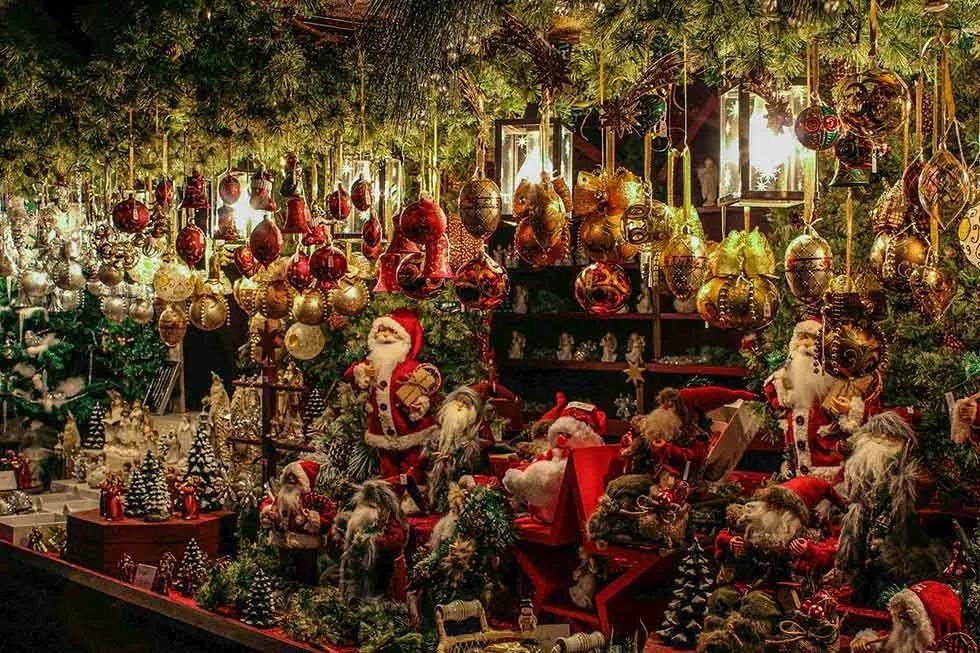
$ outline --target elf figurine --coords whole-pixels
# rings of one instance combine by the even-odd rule
[[[198,497],[202,481],[199,476],[193,475],[187,478],[178,488],[181,499],[181,512],[183,520],[195,520],[199,518],[200,507]]]
[[[418,362],[417,358],[423,347],[424,335],[416,313],[407,309],[397,309],[390,314],[375,319],[368,334],[368,354],[366,359],[352,364],[344,377],[357,388],[369,391],[368,420],[365,441],[379,451],[382,478],[396,485],[407,485],[410,479],[419,484],[425,483],[418,465],[423,446],[435,429],[435,422],[429,410],[437,402],[441,378],[435,366]]]
[[[100,485],[100,513],[107,521],[119,521],[124,519],[124,512],[122,499],[123,489],[123,483],[121,477],[115,473],[111,473]]]

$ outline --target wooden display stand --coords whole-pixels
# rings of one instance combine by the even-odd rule
[[[156,565],[165,552],[171,552],[179,561],[189,541],[194,538],[205,553],[213,559],[234,552],[236,514],[228,511],[204,513],[196,520],[171,519],[165,522],[151,523],[136,519],[109,521],[100,516],[97,510],[69,514],[67,524],[68,544],[64,559],[73,563],[101,573],[114,575],[119,561],[124,554],[129,554],[135,562]]]

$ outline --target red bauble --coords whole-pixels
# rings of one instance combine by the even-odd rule
[[[262,264],[267,266],[272,264],[279,257],[283,247],[283,236],[281,231],[272,219],[268,215],[254,228],[249,240],[249,245],[256,259]]]
[[[302,238],[302,244],[306,246],[315,246],[325,244],[329,239],[329,226],[321,221],[312,227]]]
[[[446,233],[447,225],[447,217],[441,208],[428,197],[421,196],[419,200],[405,207],[401,214],[400,225],[402,234],[409,239],[417,243],[426,244],[437,240]]]
[[[241,195],[241,184],[239,178],[231,174],[227,174],[219,181],[219,196],[226,205],[231,205],[237,203]]]
[[[619,312],[625,304],[631,293],[631,286],[629,278],[623,269],[618,265],[596,262],[582,269],[576,279],[574,289],[576,299],[582,308],[591,313],[599,315],[607,315]]]
[[[352,185],[350,194],[353,205],[358,211],[366,211],[370,209],[373,204],[373,188],[370,182],[361,175]]]
[[[257,270],[258,264],[252,251],[248,245],[240,245],[234,252],[234,261],[236,266],[243,276],[250,278],[254,275]]]
[[[194,223],[189,223],[182,228],[176,237],[175,248],[178,255],[189,267],[194,268],[204,257],[206,250],[206,237],[203,231]]]
[[[464,264],[457,270],[454,285],[455,291],[462,304],[470,308],[489,310],[499,307],[504,301],[509,291],[509,279],[506,271],[493,260],[486,252],[482,252],[478,257]]]
[[[362,242],[361,251],[369,260],[373,260],[377,258],[381,252],[382,230],[381,224],[375,213],[372,212],[368,221],[365,222],[362,228]]]
[[[335,287],[336,283],[348,270],[348,262],[343,251],[331,244],[320,246],[309,259],[312,275],[318,280],[321,289],[329,289]]]
[[[442,288],[445,280],[428,278],[422,272],[424,268],[424,255],[419,252],[404,255],[398,266],[396,275],[398,286],[405,295],[413,299],[420,300],[427,298]]]
[[[150,219],[150,214],[148,209],[143,203],[136,200],[134,196],[130,195],[130,197],[118,203],[112,210],[112,217],[113,225],[119,230],[125,233],[136,233],[140,232],[148,226]]]
[[[342,185],[338,184],[337,189],[328,196],[327,201],[327,206],[330,216],[335,220],[345,220],[350,215],[353,206],[349,195]]]
[[[154,197],[156,205],[160,207],[164,213],[168,213],[174,207],[175,191],[173,181],[169,177],[161,176],[156,185],[154,191]]]
[[[311,286],[314,280],[311,269],[310,258],[304,254],[297,251],[289,260],[287,267],[287,280],[293,287],[299,291],[305,290]]]

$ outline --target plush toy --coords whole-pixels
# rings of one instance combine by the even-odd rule
[[[280,485],[275,496],[269,496],[260,504],[260,524],[270,530],[269,540],[274,546],[284,549],[319,549],[324,541],[324,535],[331,528],[336,512],[335,503],[313,491],[320,468],[320,464],[309,460],[299,460],[285,466],[280,475]]]
[[[873,652],[890,653],[923,653],[927,651],[938,650],[937,646],[947,637],[954,638],[962,631],[962,611],[960,597],[945,583],[934,581],[921,581],[897,593],[889,600],[888,607],[892,622],[892,630],[887,636],[868,630],[859,631],[851,643],[851,650],[857,653]],[[965,648],[956,650],[969,650]]]
[[[580,608],[592,608],[594,596],[597,590],[600,571],[599,562],[590,554],[585,547],[579,546],[578,551],[579,564],[573,572],[572,577],[575,584],[569,588],[569,594],[573,603]]]
[[[542,417],[542,421],[551,423],[546,430],[550,449],[522,468],[508,470],[503,479],[503,484],[516,500],[527,504],[532,515],[547,523],[553,522],[559,492],[570,450],[579,447],[602,445],[606,424],[606,414],[591,403],[567,402],[564,395],[559,392],[556,405]]]
[[[484,414],[486,404],[485,397],[476,389],[464,386],[449,393],[443,401],[437,413],[437,426],[426,446],[423,455],[428,471],[427,495],[429,507],[441,513],[445,510],[449,484],[467,474],[478,472],[484,449],[492,443],[493,437]]]

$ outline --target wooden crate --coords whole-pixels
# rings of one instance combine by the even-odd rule
[[[157,565],[164,552],[170,551],[179,561],[190,538],[195,538],[201,549],[212,559],[234,552],[235,513],[226,511],[202,513],[200,519],[187,521],[177,518],[158,523],[151,523],[138,519],[128,519],[120,521],[108,521],[101,517],[97,510],[69,514],[67,523],[68,543],[65,557],[68,561],[99,572],[114,575],[118,561],[127,552],[138,563]]]

